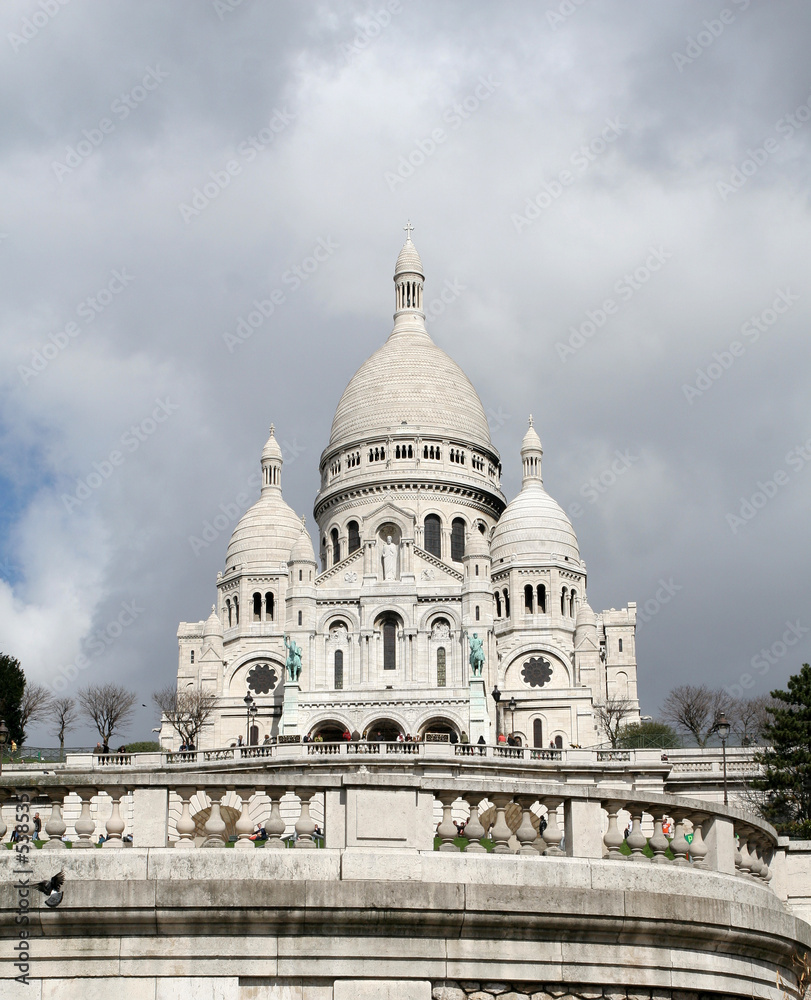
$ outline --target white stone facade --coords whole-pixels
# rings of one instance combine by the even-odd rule
[[[497,731],[515,734],[525,746],[592,746],[606,740],[595,719],[595,705],[614,695],[628,698],[633,709],[627,721],[638,720],[635,647],[636,605],[595,615],[586,601],[586,570],[571,523],[542,485],[540,439],[531,424],[522,444],[523,486],[509,505],[500,488],[501,464],[479,396],[458,365],[431,341],[424,324],[422,264],[409,234],[395,267],[396,310],[392,335],[353,376],[337,407],[328,444],[320,459],[321,485],[313,510],[319,529],[320,569],[304,523],[282,499],[282,455],[273,429],[262,453],[262,495],[236,525],[217,584],[217,603],[207,621],[179,624],[178,688],[201,686],[219,695],[218,708],[200,738],[201,746],[223,746],[241,738],[259,742],[279,734],[285,690],[286,635],[302,649],[302,670],[297,690],[288,685],[287,732],[293,698],[298,699],[295,727],[299,734],[338,739],[343,730],[375,735],[450,733],[494,743]],[[469,636],[481,638],[485,660],[481,680],[471,674]],[[250,733],[244,699],[249,691],[259,709]],[[166,747],[177,746],[178,738],[166,723],[161,736]],[[491,690],[497,685],[502,695],[498,720]]]

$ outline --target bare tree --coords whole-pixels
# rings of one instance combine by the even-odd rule
[[[747,699],[735,699],[729,703],[726,712],[732,730],[739,739],[743,746],[759,743],[765,728],[769,721],[768,708],[774,703],[772,698],[768,695],[762,695]]]
[[[154,702],[166,719],[179,735],[183,743],[197,745],[199,734],[217,704],[217,694],[198,688],[190,688],[179,691],[172,685],[155,692],[152,696]]]
[[[111,684],[91,685],[81,690],[77,695],[83,715],[94,724],[103,743],[108,744],[114,732],[120,732],[129,725],[137,699],[134,693],[118,685]]]
[[[683,685],[675,688],[669,693],[662,706],[661,714],[663,719],[671,723],[681,732],[693,737],[699,747],[704,747],[709,739],[717,730],[717,719],[723,708],[726,696],[722,690],[711,689],[706,686]]]
[[[20,706],[20,716],[22,723],[22,728],[26,730],[30,722],[40,721],[47,716],[52,699],[52,694],[44,685],[26,682]]]
[[[607,698],[605,702],[595,707],[596,720],[605,733],[612,747],[617,747],[620,736],[620,731],[623,727],[624,720],[630,715],[637,714],[634,704],[627,698],[614,695]]]
[[[53,700],[49,706],[48,715],[52,725],[52,732],[60,741],[60,760],[64,759],[64,746],[66,733],[75,727],[78,721],[79,710],[74,697],[61,697]]]

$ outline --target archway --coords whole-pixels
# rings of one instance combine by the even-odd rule
[[[450,738],[454,736],[458,738],[460,734],[458,727],[448,719],[441,717],[437,717],[424,723],[420,730],[420,735],[421,739],[425,739],[431,736],[446,736]]]
[[[343,734],[348,728],[345,724],[335,720],[326,720],[317,724],[313,729],[310,734],[311,739],[320,736],[324,742],[340,742],[344,739]]]
[[[364,738],[370,741],[375,741],[392,742],[396,741],[399,735],[404,735],[402,727],[396,721],[386,718],[382,718],[376,720],[369,725],[364,734]]]

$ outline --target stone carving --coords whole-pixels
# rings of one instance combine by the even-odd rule
[[[353,572],[346,572],[344,575],[344,580],[348,583],[352,583],[356,582],[358,577],[356,572],[352,571]]]
[[[396,570],[398,546],[394,544],[391,535],[389,535],[383,548],[382,553],[382,561],[384,580],[393,582],[396,578]]]
[[[329,637],[330,641],[338,643],[346,643],[348,640],[348,632],[345,626],[341,625],[335,625],[330,630]]]
[[[468,638],[470,653],[469,661],[474,676],[481,676],[485,661],[485,657],[483,647],[483,641],[479,638],[477,633],[474,633],[472,637],[465,633]]]
[[[296,644],[295,640],[290,640],[286,634],[284,637],[284,645],[288,652],[285,666],[287,670],[288,680],[292,682],[298,682],[302,669],[302,649]]]
[[[247,683],[248,688],[258,694],[266,694],[273,690],[277,684],[278,678],[275,669],[265,662],[254,666],[248,674]]]
[[[433,625],[432,632],[432,639],[445,640],[450,638],[450,628],[447,622],[439,621]]]
[[[435,571],[431,568],[427,568],[422,571],[422,579],[425,581],[429,581],[433,580],[435,576]]]
[[[542,657],[531,657],[524,665],[522,671],[522,676],[525,682],[531,687],[542,687],[551,680],[552,674],[552,667],[550,663]]]

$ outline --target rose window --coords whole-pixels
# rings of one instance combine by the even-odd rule
[[[248,688],[257,694],[266,694],[273,690],[277,684],[278,678],[275,669],[268,664],[264,663],[254,666],[250,671],[247,678],[247,682]]]
[[[532,687],[542,687],[550,681],[552,676],[552,666],[547,660],[541,657],[531,657],[524,665],[522,671],[522,676],[526,684]]]

